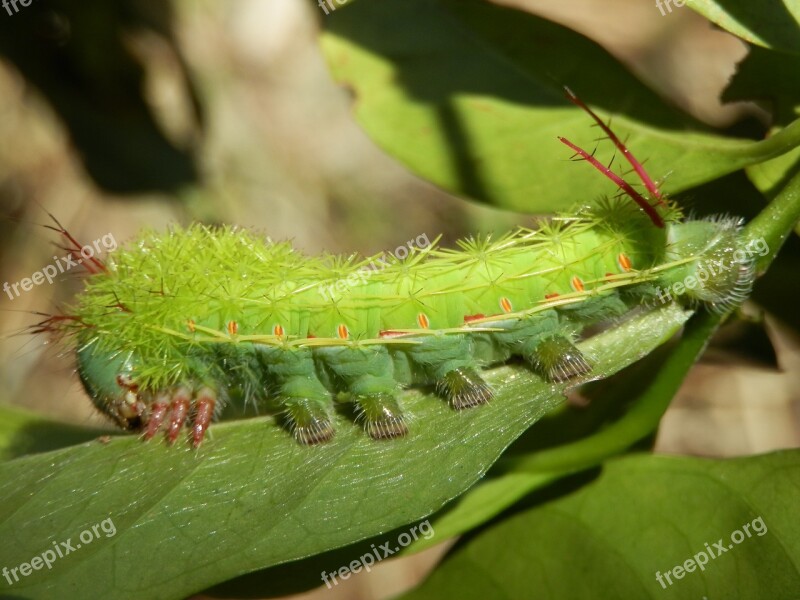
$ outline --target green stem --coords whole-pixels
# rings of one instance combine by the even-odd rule
[[[761,141],[752,144],[741,153],[748,158],[748,163],[753,164],[751,159],[756,158],[759,163],[782,155],[792,150],[800,145],[800,119],[796,119],[788,125],[773,135]]]
[[[684,334],[663,365],[629,411],[622,418],[598,433],[579,441],[526,456],[510,458],[503,461],[503,466],[516,472],[522,471],[539,473],[554,472],[568,473],[582,470],[597,465],[607,458],[623,452],[656,428],[689,369],[703,352],[710,338],[720,323],[720,316],[707,313],[698,313],[688,322]]]
[[[770,204],[745,227],[744,234],[748,240],[764,239],[769,247],[769,252],[759,259],[757,266],[758,273],[762,274],[773,260],[782,245],[800,221],[800,172],[792,178]]]

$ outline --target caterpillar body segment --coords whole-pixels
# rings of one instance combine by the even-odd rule
[[[104,271],[91,275],[70,313],[78,318],[56,319],[61,330],[76,337],[79,375],[95,405],[122,427],[152,438],[162,431],[171,443],[189,426],[193,445],[200,445],[210,421],[237,397],[254,406],[278,409],[296,440],[304,444],[323,443],[333,437],[334,398],[343,394],[355,405],[356,419],[375,440],[404,436],[409,428],[397,392],[410,385],[430,385],[457,411],[490,402],[493,391],[480,375],[483,368],[521,355],[540,376],[552,382],[571,381],[591,372],[591,364],[572,343],[589,324],[622,316],[636,306],[660,300],[662,291],[700,272],[709,261],[738,265],[668,298],[724,311],[742,300],[752,284],[752,267],[733,258],[742,247],[737,223],[730,219],[684,222],[676,209],[663,210],[665,228],[654,227],[648,216],[632,204],[612,199],[593,211],[545,224],[535,232],[524,228],[496,239],[469,239],[452,251],[432,246],[411,252],[408,258],[376,271],[364,271],[364,262],[334,257],[308,258],[284,243],[275,243],[235,228],[212,229],[198,225],[161,234],[149,233],[113,255]],[[348,286],[330,285],[345,279]]]

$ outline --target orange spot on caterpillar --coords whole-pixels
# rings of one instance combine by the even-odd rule
[[[465,315],[463,319],[465,323],[469,323],[473,321],[475,321],[486,318],[485,314],[480,313],[476,313],[478,314],[469,315]]]
[[[648,191],[650,196],[654,197],[659,205],[665,205],[662,195],[657,186],[641,164],[633,155],[607,124],[602,121],[592,110],[569,89],[565,87],[567,98],[574,104],[586,112],[604,132],[631,165]],[[612,181],[641,207],[650,218],[657,228],[663,228],[665,224],[663,218],[653,206],[626,181],[617,175],[595,158],[594,153],[590,154],[563,137],[559,137],[560,141],[569,147]]]
[[[337,333],[339,338],[342,339],[348,339],[349,335],[349,332],[347,326],[343,324],[339,324],[337,328]]]
[[[278,336],[276,337],[281,337],[284,335],[284,331],[283,327],[279,324],[275,324],[273,328],[273,335]]]
[[[505,313],[509,313],[513,311],[513,309],[512,305],[510,301],[507,297],[502,297],[500,300],[500,305],[502,309]]]
[[[627,272],[632,270],[632,263],[630,259],[627,255],[623,253],[619,253],[617,257],[617,263],[620,268],[623,272]]]
[[[419,313],[417,317],[417,321],[419,325],[422,329],[428,329],[430,324],[428,317],[423,313]]]
[[[605,278],[608,279],[613,278],[615,274],[608,272],[605,273]]]
[[[317,336],[309,332],[306,337],[308,338],[306,339],[315,339]]]
[[[187,322],[187,327],[189,331],[193,333],[196,331],[195,322],[193,319],[188,319]]]
[[[559,293],[548,293],[550,294],[545,294],[544,298],[547,300],[553,299],[558,297],[559,295]]]
[[[573,276],[570,282],[571,288],[576,292],[583,292],[585,289],[583,282],[578,276]]]
[[[227,323],[227,330],[230,335],[236,335],[238,332],[238,324],[236,321],[232,320]]]

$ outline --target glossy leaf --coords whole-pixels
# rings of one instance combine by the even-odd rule
[[[608,462],[596,480],[557,499],[543,502],[488,528],[456,547],[424,584],[402,598],[408,600],[449,598],[513,600],[541,597],[556,600],[582,600],[586,598],[628,598],[666,600],[704,597],[749,600],[793,600],[800,586],[800,529],[794,508],[800,500],[800,450],[726,461],[664,456],[634,456]]]
[[[800,2],[796,0],[769,0],[754,2],[747,0],[687,0],[686,4],[720,27],[747,41],[767,48],[800,53]],[[661,1],[667,4],[667,0]]]
[[[759,143],[717,135],[666,104],[634,77],[602,47],[575,32],[531,14],[479,0],[383,0],[379,2],[357,2],[326,17],[322,45],[334,78],[353,92],[355,117],[374,141],[422,177],[453,192],[508,209],[532,212],[551,212],[590,202],[616,188],[587,164],[569,164],[572,152],[557,140],[560,135],[591,151],[597,144],[598,131],[589,117],[565,99],[562,86],[567,85],[606,118],[613,118],[614,129],[646,164],[653,178],[665,180],[664,189],[672,194],[790,150],[800,142],[800,125],[786,129],[781,135]],[[598,157],[608,163],[614,154],[611,143],[600,143]]]
[[[258,418],[215,425],[212,438],[197,453],[186,446],[169,448],[157,443],[143,444],[134,437],[115,438],[105,444],[97,441],[58,451],[0,463],[0,536],[6,543],[0,546],[0,565],[16,566],[52,547],[53,541],[77,540],[81,532],[111,518],[117,533],[92,542],[4,590],[33,598],[52,598],[55,594],[104,598],[178,598],[246,572],[324,552],[384,532],[429,515],[475,483],[514,439],[561,401],[563,386],[546,385],[523,366],[498,368],[488,375],[498,394],[491,404],[456,415],[438,398],[410,390],[403,399],[409,413],[415,415],[410,437],[385,443],[372,441],[342,414],[337,419],[339,432],[333,442],[313,448],[298,446],[272,419]],[[582,348],[596,359],[595,376],[607,376],[648,353],[675,333],[690,313],[670,305],[585,341]]]

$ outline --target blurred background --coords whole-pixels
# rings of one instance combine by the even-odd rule
[[[0,10],[0,282],[17,282],[52,262],[58,235],[42,227],[51,212],[78,239],[88,243],[110,233],[121,244],[146,226],[161,230],[176,222],[236,223],[278,239],[290,239],[303,251],[378,253],[391,250],[424,233],[447,244],[470,232],[500,230],[530,222],[530,215],[510,214],[454,198],[411,174],[372,143],[351,118],[351,93],[332,82],[317,43],[326,15],[314,2],[302,0],[162,1],[54,1],[39,5],[35,2],[12,16]],[[660,94],[707,124],[727,127],[743,117],[765,118],[755,104],[720,104],[718,97],[746,51],[742,43],[684,7],[663,15],[651,0],[609,0],[601,4],[594,0],[521,0],[503,2],[567,25],[602,44]],[[757,453],[800,444],[800,340],[777,320],[766,315],[766,332],[775,350],[774,360],[764,361],[762,351],[748,358],[728,350],[724,336],[694,369],[664,419],[656,440],[656,451],[718,457]],[[0,295],[0,401],[42,413],[53,419],[91,428],[107,426],[93,411],[75,376],[70,352],[39,337],[16,334],[38,320],[31,312],[53,313],[81,288],[78,274],[15,296]],[[437,548],[419,555],[382,563],[370,573],[306,594],[302,598],[385,598],[408,588],[421,579],[444,549]],[[767,344],[764,337],[752,336],[752,345]]]

